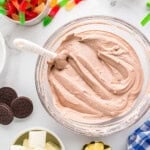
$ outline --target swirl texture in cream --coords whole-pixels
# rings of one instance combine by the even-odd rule
[[[49,82],[53,97],[53,103],[57,110],[65,115],[65,117],[75,119],[78,121],[96,121],[106,121],[121,115],[125,113],[131,109],[134,103],[142,88],[143,82],[143,73],[141,65],[139,59],[134,50],[126,41],[117,35],[109,32],[93,30],[94,31],[88,31],[75,34],[69,36],[62,42],[57,51],[58,55],[54,60],[49,61],[49,67],[48,74]]]

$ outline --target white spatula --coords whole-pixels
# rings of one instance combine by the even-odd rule
[[[51,58],[52,59],[56,57],[58,55],[54,52],[52,52],[34,43],[30,41],[24,39],[18,38],[14,40],[13,43],[15,47],[19,50],[27,51],[35,53],[42,56],[47,56]]]

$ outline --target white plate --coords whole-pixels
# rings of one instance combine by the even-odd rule
[[[5,64],[6,58],[6,48],[4,39],[1,33],[0,34],[0,74],[1,74]]]

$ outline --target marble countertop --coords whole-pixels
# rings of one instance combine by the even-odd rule
[[[76,134],[60,125],[48,115],[42,106],[39,99],[36,91],[34,78],[36,61],[37,61],[37,56],[26,52],[19,52],[14,49],[12,45],[12,40],[17,37],[25,38],[34,42],[42,46],[46,41],[49,36],[60,27],[65,24],[74,19],[86,16],[97,15],[108,15],[117,17],[122,19],[130,23],[135,26],[149,38],[150,36],[150,24],[145,27],[141,27],[139,22],[148,11],[145,7],[146,0],[117,0],[117,4],[110,2],[114,0],[87,0],[75,8],[70,12],[66,12],[63,8],[53,21],[52,24],[45,28],[40,24],[30,27],[25,27],[8,22],[3,16],[0,16],[0,31],[4,36],[6,40],[7,46],[7,59],[6,63],[5,68],[0,78],[0,86],[10,86],[16,89],[19,96],[24,95],[29,97],[33,100],[34,106],[34,111],[32,115],[28,118],[24,120],[19,120],[15,119],[10,125],[6,126],[0,126],[0,150],[8,150],[10,144],[18,133],[26,128],[35,127],[39,126],[47,128],[53,131],[61,138],[65,145],[67,150],[80,150],[84,144],[94,140],[99,140],[111,145],[113,150],[126,150],[127,139],[128,135],[149,117],[149,112],[137,123],[131,127],[125,130],[115,134],[106,137],[92,138]]]

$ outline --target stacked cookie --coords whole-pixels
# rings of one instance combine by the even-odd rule
[[[29,116],[32,113],[33,109],[33,105],[32,101],[28,98],[23,96],[19,97],[18,96],[15,90],[9,87],[2,87],[4,88],[0,88],[0,124],[7,125],[11,123],[13,120],[15,115],[16,118],[25,118]]]

